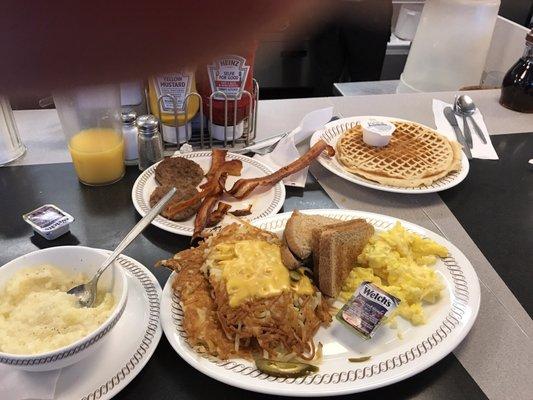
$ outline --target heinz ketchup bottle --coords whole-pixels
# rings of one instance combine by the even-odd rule
[[[240,52],[224,55],[215,59],[208,64],[198,68],[197,75],[197,89],[202,98],[205,116],[210,119],[210,96],[215,92],[223,92],[227,97],[227,140],[233,140],[233,133],[235,127],[235,140],[242,136],[244,128],[244,119],[250,112],[252,106],[250,96],[243,95],[243,91],[253,92],[253,71],[254,59],[257,45],[255,41],[246,52]],[[225,103],[223,95],[215,94],[212,101],[213,108],[212,113],[212,121],[209,121],[211,134],[214,139],[225,140]],[[237,99],[236,112],[235,116],[235,99]]]

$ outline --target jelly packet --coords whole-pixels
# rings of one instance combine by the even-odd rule
[[[345,325],[354,330],[366,339],[371,338],[384,317],[390,314],[399,304],[400,300],[394,296],[386,292],[371,282],[364,281],[358,288],[355,293],[341,309],[337,314],[336,318]]]
[[[70,225],[75,219],[69,214],[52,204],[46,204],[30,212],[23,215],[23,219],[33,228],[33,230],[48,240],[52,240],[68,232],[70,228]]]

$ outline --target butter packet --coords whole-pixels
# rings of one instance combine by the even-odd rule
[[[371,282],[364,281],[358,288],[354,294],[348,301],[339,311],[336,316],[339,321],[366,339],[370,339],[374,334],[381,321],[395,309],[399,305],[400,300],[394,296],[386,292]]]

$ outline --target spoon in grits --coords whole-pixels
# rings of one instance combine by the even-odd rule
[[[78,297],[79,304],[83,307],[92,307],[96,298],[98,280],[107,267],[113,263],[113,262],[128,245],[140,234],[161,211],[176,192],[176,188],[172,188],[131,230],[120,243],[109,257],[104,261],[91,280],[86,283],[76,286],[67,291],[67,293]]]

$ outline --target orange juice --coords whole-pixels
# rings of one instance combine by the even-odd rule
[[[100,128],[93,128],[81,131],[72,137],[69,143],[69,148],[75,169],[79,179],[83,183],[91,185],[103,185],[115,182],[123,176],[125,171],[124,160],[124,142],[121,134],[112,129]]]

